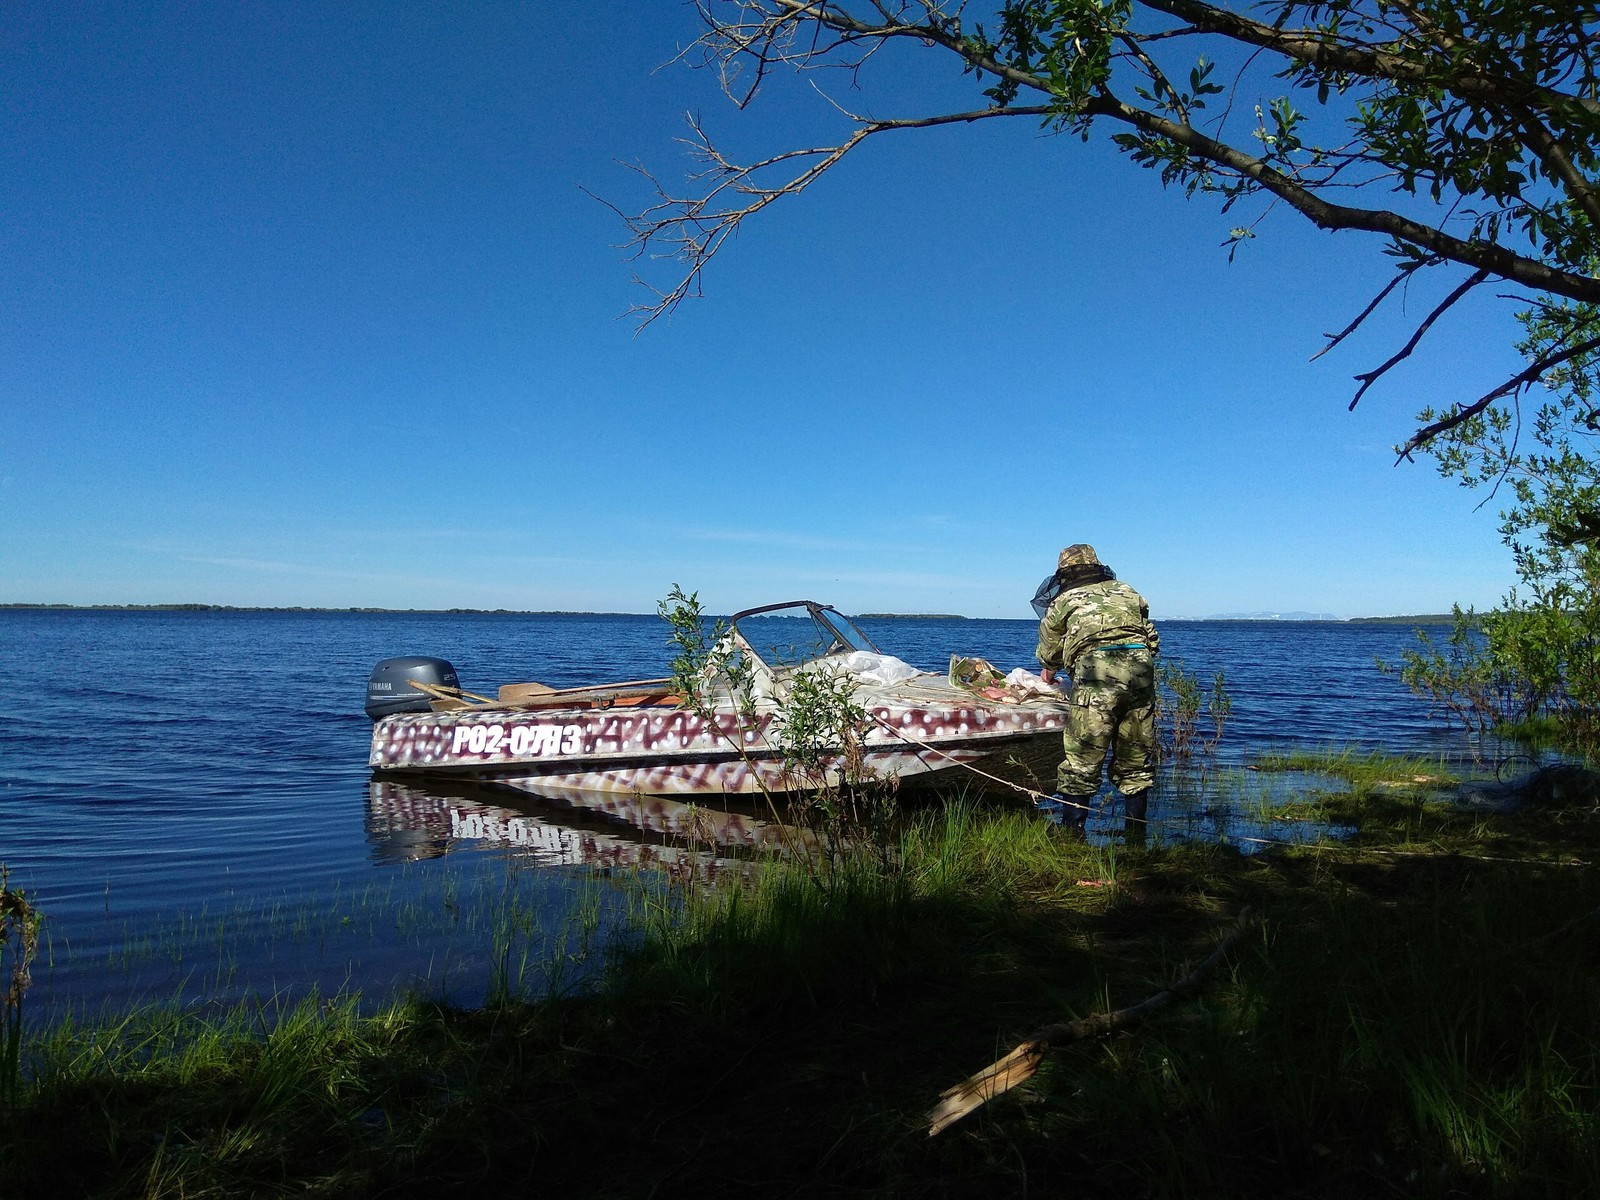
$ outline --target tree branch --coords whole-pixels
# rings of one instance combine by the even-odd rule
[[[1249,154],[1182,123],[1125,103],[1108,89],[1086,102],[1081,116],[1104,116],[1176,143],[1202,159],[1237,173],[1276,195],[1320,227],[1329,230],[1356,229],[1382,233],[1440,256],[1537,289],[1585,302],[1600,302],[1600,279],[1561,270],[1489,242],[1460,238],[1392,211],[1331,204],[1257,156]],[[782,12],[779,21],[811,20],[856,37],[913,37],[942,46],[976,68],[1035,91],[1054,95],[1048,78],[1017,69],[999,61],[941,26],[897,23],[879,26],[864,22],[826,0],[766,0]],[[1180,17],[1203,29],[1208,20],[1215,31],[1298,58],[1324,46],[1321,41],[1302,39],[1192,0],[1142,0],[1151,7]],[[1385,78],[1399,78],[1375,69],[1377,63],[1397,73],[1406,60],[1372,51],[1353,58],[1340,68]]]
[[[1528,104],[1517,103],[1508,106],[1508,110],[1528,145],[1541,159],[1552,177],[1558,180],[1566,191],[1583,210],[1593,224],[1600,227],[1600,201],[1589,181],[1576,167],[1567,151]],[[1397,8],[1404,13],[1414,28],[1430,37],[1440,49],[1459,54],[1463,45],[1462,40],[1440,27],[1424,12],[1408,0],[1393,0]]]
[[[1539,290],[1586,302],[1600,302],[1600,279],[1560,270],[1489,242],[1463,239],[1391,211],[1332,204],[1260,159],[1218,141],[1193,128],[1127,104],[1108,92],[1089,101],[1088,110],[1175,142],[1200,157],[1246,176],[1282,199],[1321,228],[1331,230],[1356,229],[1385,234],[1446,259],[1472,266]]]
[[[1488,279],[1488,272],[1480,269],[1460,285],[1426,317],[1403,347],[1381,365],[1371,371],[1360,373],[1355,377],[1360,383],[1357,393],[1348,405],[1348,411],[1353,411],[1370,386],[1396,365],[1410,355],[1436,319],[1456,303],[1470,291]]]
[[[1180,19],[1198,29],[1273,50],[1295,60],[1326,70],[1416,85],[1437,85],[1439,81],[1420,65],[1396,53],[1365,44],[1332,41],[1326,34],[1299,30],[1287,30],[1262,23],[1197,0],[1140,0],[1144,5]],[[1600,115],[1600,101],[1538,85],[1496,77],[1482,72],[1453,75],[1448,84],[1456,94],[1482,101],[1499,103],[1520,102],[1547,110],[1578,109],[1592,117]]]
[[[1514,110],[1528,145],[1545,163],[1552,177],[1559,180],[1566,192],[1581,209],[1593,225],[1600,228],[1600,196],[1589,180],[1578,170],[1565,146],[1560,143],[1531,109],[1518,105]]]
[[[623,245],[635,259],[645,256],[678,260],[686,269],[674,287],[662,292],[637,279],[657,297],[651,303],[633,305],[628,312],[639,317],[640,330],[676,309],[683,300],[700,293],[701,274],[723,245],[744,221],[784,196],[799,194],[870,137],[894,130],[919,129],[1005,117],[1045,116],[1051,110],[1046,106],[994,108],[920,118],[871,120],[853,116],[858,126],[841,143],[788,151],[748,164],[732,163],[717,150],[695,118],[689,119],[694,139],[685,139],[705,168],[691,176],[691,182],[710,178],[716,182],[699,195],[681,196],[670,193],[655,175],[639,165],[627,164],[649,180],[659,199],[638,214],[628,214],[612,202],[588,193],[622,217],[632,236]],[[768,186],[758,178],[786,163],[805,162],[802,170]],[[661,254],[650,253],[657,243],[667,247]]]
[[[1483,412],[1499,399],[1517,392],[1539,380],[1545,372],[1577,357],[1600,349],[1600,336],[1596,336],[1558,353],[1542,356],[1527,368],[1506,382],[1467,406],[1457,409],[1417,431],[1398,451],[1397,461],[1410,461],[1412,453],[1436,437],[1460,425]]]
[[[645,168],[657,201],[626,220],[634,255],[675,259],[684,269],[676,285],[631,309],[643,327],[699,291],[703,269],[744,221],[785,195],[802,192],[864,141],[878,133],[1009,116],[1035,117],[1084,134],[1098,117],[1135,131],[1116,139],[1136,160],[1224,198],[1224,211],[1242,196],[1267,194],[1326,231],[1359,230],[1385,235],[1404,260],[1390,284],[1314,357],[1343,342],[1414,271],[1457,261],[1474,274],[1428,316],[1397,354],[1362,375],[1352,404],[1417,346],[1436,320],[1472,288],[1495,275],[1552,297],[1600,305],[1600,279],[1586,273],[1600,220],[1600,187],[1591,179],[1600,133],[1587,15],[1557,21],[1543,10],[1510,27],[1463,15],[1466,32],[1433,20],[1433,4],[1393,0],[1378,7],[1281,1],[1274,25],[1204,0],[1132,0],[1132,9],[1104,8],[1074,31],[1060,7],[1043,1],[1011,7],[996,40],[963,32],[964,1],[916,0],[694,0],[708,30],[696,42],[736,105],[748,105],[773,67],[857,69],[881,47],[904,38],[943,50],[980,79],[995,78],[1001,102],[986,110],[882,121],[844,112],[855,128],[837,143],[781,153],[746,165],[727,160],[691,120],[701,194],[677,195]],[[1355,123],[1353,140],[1329,148],[1301,144],[1298,114],[1286,105],[1263,130],[1264,151],[1242,137],[1224,141],[1229,108],[1203,132],[1190,122],[1188,99],[1149,49],[1157,43],[1190,36],[1214,36],[1287,61],[1289,78],[1343,93],[1356,79],[1385,104],[1397,94],[1411,109],[1382,110],[1372,126]],[[1416,216],[1379,207],[1333,203],[1335,192],[1385,183],[1410,190],[1419,179],[1431,182],[1439,205]],[[1417,432],[1401,456],[1564,361],[1549,357],[1460,412]],[[1290,14],[1331,12],[1326,28],[1288,28]],[[1526,253],[1506,245],[1518,224],[1531,241]],[[1008,104],[1024,87],[1043,99],[1036,106]],[[1485,212],[1458,211],[1477,196],[1491,200]],[[1123,101],[1131,83],[1142,103]],[[1335,23],[1346,10],[1359,20]]]
[[[1334,348],[1356,331],[1397,286],[1407,281],[1416,270],[1442,263],[1443,259],[1431,258],[1403,268],[1397,272],[1359,314],[1342,330],[1336,334],[1325,334],[1328,343],[1307,361],[1314,361]]]

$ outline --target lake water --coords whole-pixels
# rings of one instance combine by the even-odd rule
[[[365,766],[371,725],[362,710],[366,677],[375,660],[408,653],[450,658],[468,691],[531,678],[557,687],[668,674],[667,627],[655,617],[587,615],[0,611],[10,702],[0,734],[0,861],[48,919],[29,1004],[54,1014],[153,999],[198,1004],[354,988],[375,997],[409,986],[470,1003],[493,981],[548,988],[580,975],[606,931],[626,921],[627,890],[607,885],[608,867],[639,861],[741,870],[738,846],[703,852],[648,826],[640,830],[608,815],[477,794],[374,784]],[[1373,659],[1396,659],[1413,638],[1406,627],[1333,623],[1164,622],[1163,652],[1206,680],[1222,669],[1234,704],[1225,750],[1232,759],[1263,748],[1347,744],[1405,752],[1455,752],[1463,745]],[[1032,663],[1035,621],[862,620],[882,649],[925,669],[944,670],[951,652],[985,657],[1003,670]]]

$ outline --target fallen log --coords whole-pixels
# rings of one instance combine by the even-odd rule
[[[1242,910],[1231,929],[1207,958],[1181,979],[1133,1006],[1038,1028],[1006,1056],[942,1093],[940,1101],[928,1114],[930,1137],[937,1134],[980,1106],[1032,1078],[1048,1049],[1128,1028],[1173,1001],[1198,991],[1255,919],[1249,906]]]

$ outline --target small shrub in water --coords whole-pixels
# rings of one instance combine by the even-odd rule
[[[9,1106],[15,1103],[20,1085],[23,999],[31,984],[31,964],[37,950],[38,933],[42,918],[27,900],[23,891],[9,888],[9,871],[0,864],[0,977],[6,989],[0,995],[0,1104]]]

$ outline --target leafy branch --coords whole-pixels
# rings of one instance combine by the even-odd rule
[[[1465,266],[1470,274],[1421,322],[1397,353],[1357,378],[1354,403],[1420,344],[1437,320],[1483,283],[1500,279],[1552,300],[1600,304],[1600,281],[1589,267],[1600,247],[1600,80],[1592,52],[1600,16],[1585,4],[1504,5],[1485,0],[1285,0],[1259,20],[1253,10],[1195,0],[1009,0],[986,7],[986,20],[962,0],[696,0],[705,31],[679,58],[717,73],[724,91],[740,109],[753,103],[774,71],[844,71],[855,85],[885,46],[906,43],[977,78],[987,107],[886,118],[853,111],[829,98],[849,127],[838,140],[742,162],[724,155],[696,118],[687,141],[695,165],[686,188],[671,187],[642,165],[656,199],[624,217],[634,256],[672,262],[673,279],[632,310],[644,327],[701,291],[704,270],[743,223],[785,197],[800,194],[870,139],[884,133],[1017,117],[1086,139],[1104,123],[1118,148],[1187,195],[1218,195],[1225,210],[1251,197],[1292,210],[1323,230],[1378,233],[1395,261],[1394,279],[1323,352],[1347,338],[1404,282],[1427,270]],[[1552,353],[1475,401],[1442,414],[1407,441],[1407,453],[1562,365]],[[1259,218],[1235,224],[1226,241],[1230,256],[1255,236]],[[1375,186],[1399,197],[1396,205],[1349,199]],[[1254,105],[1237,106],[1234,99],[1251,86],[1262,92]],[[1234,63],[1231,88],[1217,81],[1221,62]],[[1234,130],[1236,106],[1254,117]],[[1226,92],[1229,102],[1214,112],[1207,101]]]

